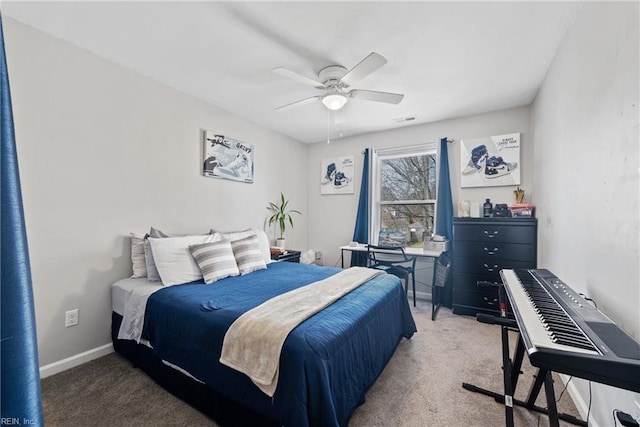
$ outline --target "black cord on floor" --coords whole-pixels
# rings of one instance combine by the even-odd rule
[[[591,381],[589,381],[589,401],[587,417],[586,421],[587,425],[589,424],[589,420],[591,408],[592,400],[592,394]]]
[[[562,397],[565,391],[566,391],[569,384],[573,378],[573,376],[571,376],[565,385],[563,389],[560,394],[560,396],[556,399],[556,403],[558,403]]]
[[[591,385],[591,381],[589,381],[589,400],[588,411],[586,419],[587,426],[588,426],[590,414],[592,400]],[[570,376],[569,380],[567,382],[555,402],[558,403],[567,389],[570,383],[574,377]],[[537,423],[537,427],[539,427],[540,423],[541,413],[539,413],[538,416]],[[615,411],[617,411],[618,410],[614,410],[614,423],[615,421]],[[544,408],[548,410],[548,406]],[[617,427],[617,423],[616,426]]]

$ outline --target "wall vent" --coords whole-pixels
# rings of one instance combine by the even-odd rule
[[[416,116],[408,116],[406,117],[405,117],[393,119],[394,122],[399,123],[404,123],[418,120]]]

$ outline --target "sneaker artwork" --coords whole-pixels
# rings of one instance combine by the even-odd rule
[[[335,163],[331,163],[327,166],[327,170],[325,175],[322,179],[321,184],[324,185],[333,182],[336,175],[337,168]]]
[[[485,178],[492,179],[509,174],[510,173],[517,168],[517,162],[509,163],[504,161],[502,157],[492,156],[486,160],[485,169]]]
[[[351,178],[347,177],[343,172],[338,172],[336,173],[335,174],[334,182],[333,184],[335,188],[339,188],[345,185],[351,181]]]
[[[472,150],[471,157],[468,163],[462,171],[462,175],[468,175],[481,171],[484,163],[487,159],[488,153],[487,149],[485,145],[479,145]]]
[[[226,175],[236,177],[247,174],[249,171],[246,169],[249,168],[248,161],[248,157],[243,154],[238,154],[234,160],[224,165],[218,162],[216,172],[220,175]]]

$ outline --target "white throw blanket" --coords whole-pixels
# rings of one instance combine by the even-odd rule
[[[352,267],[325,279],[275,297],[245,313],[232,324],[225,334],[220,362],[247,375],[265,394],[272,397],[277,387],[281,352],[285,339],[293,329],[305,320],[372,278],[384,272],[362,267]]]

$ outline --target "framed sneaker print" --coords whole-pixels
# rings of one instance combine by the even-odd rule
[[[203,162],[203,176],[226,179],[248,183],[253,183],[254,179],[254,146],[224,135],[216,134],[210,131],[204,131]]]
[[[461,151],[460,155],[461,163],[461,188],[475,187],[506,186],[520,185],[520,133],[509,134],[464,140],[460,142]]]
[[[344,156],[340,157],[322,159],[321,164],[321,175],[320,180],[321,194],[354,194],[353,184],[354,162],[354,156]]]

